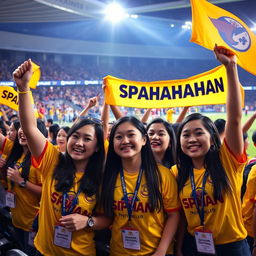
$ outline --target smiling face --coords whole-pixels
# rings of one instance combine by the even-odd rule
[[[7,136],[10,140],[15,141],[17,134],[17,132],[15,128],[13,123],[12,123],[8,131]]]
[[[151,147],[153,152],[155,153],[164,154],[170,144],[170,137],[163,123],[154,123],[149,127],[148,132],[148,134],[150,142]]]
[[[94,126],[92,125],[86,125],[82,127],[81,127],[71,134],[68,140],[67,145],[67,151],[68,153],[75,162],[88,161],[89,159],[97,149],[97,139]]]
[[[121,124],[117,127],[117,128],[114,135],[114,149],[115,153],[123,159],[136,158],[140,158],[141,156],[141,151],[142,147],[146,144],[146,137],[142,135],[140,131],[130,122],[125,122]]]
[[[194,164],[194,166],[200,166],[204,163],[204,159],[211,146],[211,136],[207,129],[202,124],[201,120],[193,120],[184,125],[184,126],[181,132],[180,140],[181,148],[184,153],[191,158]]]
[[[27,146],[27,140],[25,134],[24,134],[22,129],[20,127],[18,131],[18,136],[19,144],[22,146]]]
[[[64,129],[60,129],[58,133],[57,134],[56,140],[57,144],[60,147],[58,148],[64,149],[60,151],[63,152],[64,152],[67,144],[67,134]]]

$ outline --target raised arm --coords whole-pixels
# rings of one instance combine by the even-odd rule
[[[30,89],[28,84],[30,79],[32,75],[32,64],[30,59],[19,66],[13,73],[13,77],[16,83],[18,89],[19,107],[19,113],[21,125],[22,129],[26,136],[29,148],[31,152],[34,157],[39,157],[43,151],[44,147],[45,147],[46,139],[38,129],[37,127],[36,118],[32,107],[31,100],[31,94]]]
[[[249,130],[256,118],[256,113],[255,111],[251,117],[247,119],[242,128],[243,133],[245,133]]]
[[[2,113],[2,117],[3,121],[9,121],[8,116],[7,118],[6,112],[3,107],[2,105],[0,108],[0,110]]]
[[[0,108],[1,113],[2,111],[2,116],[3,124],[6,130],[9,130],[10,127],[7,123],[9,120],[6,114],[6,112],[3,107],[2,105]]]
[[[101,117],[103,128],[104,140],[106,140],[108,135],[109,125],[109,113],[110,109],[109,105],[105,103],[105,102],[104,100],[103,109],[102,107]]]
[[[149,117],[151,113],[151,110],[153,109],[150,108],[146,110],[143,115],[141,119],[142,124],[143,123],[147,123]]]
[[[243,140],[241,119],[242,115],[242,101],[240,88],[240,84],[238,76],[236,56],[229,50],[225,48],[216,45],[214,49],[215,54],[217,59],[225,66],[226,70],[228,83],[227,100],[226,104],[227,112],[227,120],[225,130],[225,138],[228,145],[232,152],[238,157],[243,153],[244,148],[244,144]]]
[[[184,119],[188,110],[189,110],[189,107],[184,107],[180,113],[176,121],[176,123],[181,123]]]
[[[95,97],[90,98],[87,105],[86,106],[81,112],[79,115],[79,116],[83,116],[87,115],[88,111],[92,108],[98,104],[99,96],[95,96]]]
[[[123,116],[123,115],[118,106],[110,105],[110,107],[116,119],[117,120]]]

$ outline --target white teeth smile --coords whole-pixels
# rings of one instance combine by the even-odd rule
[[[160,146],[162,144],[158,142],[152,142],[151,145],[156,146]]]
[[[121,150],[128,150],[132,148],[132,146],[124,146],[126,147],[121,147]]]
[[[74,151],[79,153],[83,153],[85,151],[82,149],[73,149]]]
[[[199,145],[192,145],[187,147],[189,148],[187,149],[192,149],[199,148],[201,146]]]

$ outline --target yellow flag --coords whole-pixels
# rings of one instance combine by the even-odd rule
[[[237,17],[231,13],[204,0],[190,0],[192,9],[192,32],[191,41],[196,43],[204,47],[213,50],[215,43],[220,46],[223,46],[229,49],[238,56],[238,64],[243,68],[252,74],[256,75],[256,63],[255,59],[256,49],[256,37],[253,33],[244,22]]]
[[[33,73],[31,78],[29,82],[29,86],[30,88],[35,89],[37,85],[41,75],[40,66],[39,66],[33,62],[32,63],[32,71]]]
[[[13,87],[5,86],[0,86],[0,104],[6,105],[7,106],[16,111],[18,111],[18,94],[14,89]],[[38,112],[35,106],[32,94],[32,92],[30,92],[32,105],[33,105],[34,112],[37,118],[38,118]]]
[[[187,79],[151,82],[139,82],[124,80],[110,76],[104,77],[104,83],[106,86],[104,90],[105,96],[105,102],[110,105],[115,105],[128,107],[145,108],[165,108],[187,106],[209,105],[222,104],[226,104],[227,82],[226,70],[223,65],[217,67],[204,73],[191,77]]]

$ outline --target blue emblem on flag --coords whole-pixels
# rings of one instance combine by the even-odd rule
[[[210,19],[219,32],[220,35],[225,42],[232,48],[237,51],[243,52],[247,51],[250,48],[251,44],[251,39],[249,34],[245,28],[239,22],[232,18],[228,17],[221,17],[217,19],[210,18]]]

